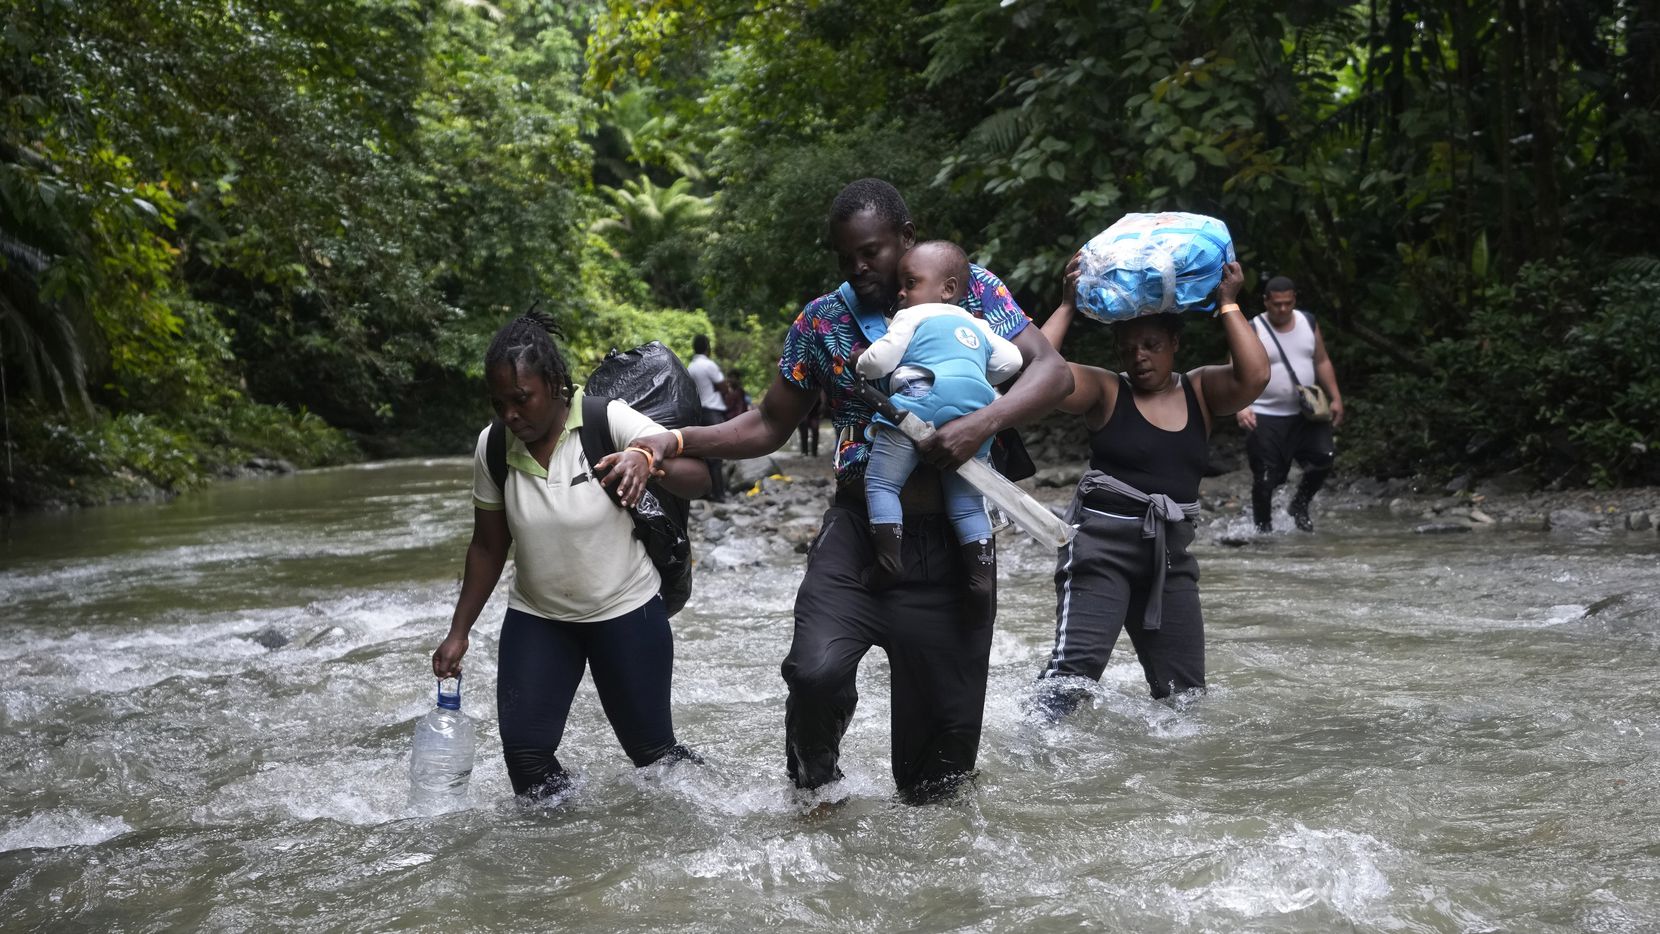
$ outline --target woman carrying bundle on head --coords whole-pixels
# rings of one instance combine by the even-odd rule
[[[1208,438],[1214,417],[1230,415],[1254,400],[1268,380],[1268,358],[1234,302],[1244,278],[1239,264],[1228,261],[1215,292],[1232,359],[1230,364],[1199,367],[1183,374],[1174,370],[1184,316],[1173,312],[1145,314],[1112,323],[1123,372],[1070,362],[1075,389],[1057,408],[1083,417],[1091,432],[1089,468],[1079,484],[1068,519],[1078,527],[1074,541],[1059,551],[1056,570],[1057,614],[1055,646],[1039,680],[1077,678],[1099,681],[1121,629],[1127,628],[1155,699],[1205,688],[1204,642],[1196,559],[1187,551],[1193,540],[1199,482],[1208,461]],[[1065,300],[1041,327],[1045,337],[1059,350],[1075,316],[1080,257],[1075,255],[1067,268]],[[1040,691],[1040,706],[1051,718],[1065,715],[1088,693],[1087,686],[1061,681]]]
[[[635,506],[653,477],[674,493],[693,498],[706,492],[710,476],[702,461],[685,457],[657,465],[651,453],[633,442],[665,430],[618,400],[606,408],[615,452],[589,466],[581,445],[582,404],[554,337],[552,320],[532,311],[498,331],[485,358],[486,380],[493,409],[508,433],[506,482],[498,484],[487,462],[490,427],[480,433],[474,457],[474,530],[466,557],[464,579],[448,633],[433,655],[432,668],[438,678],[458,676],[470,631],[501,575],[511,543],[516,542],[516,568],[498,651],[497,704],[503,750],[514,794],[533,798],[558,793],[570,782],[556,755],[574,695],[585,668],[591,669],[603,709],[627,755],[639,767],[667,758],[697,758],[674,738],[669,702],[673,644],[657,571],[634,532],[633,520],[605,490],[614,487],[623,506]]]

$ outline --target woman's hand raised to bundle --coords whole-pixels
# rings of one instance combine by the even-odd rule
[[[1061,299],[1061,305],[1074,305],[1077,297],[1077,285],[1081,275],[1081,263],[1082,253],[1080,249],[1071,256],[1064,270],[1063,277],[1063,293]]]
[[[1237,297],[1244,282],[1242,267],[1238,262],[1230,262],[1224,266],[1220,283],[1217,288],[1218,305],[1237,304]]]

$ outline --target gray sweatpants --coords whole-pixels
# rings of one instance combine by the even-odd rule
[[[1055,576],[1057,596],[1056,633],[1051,659],[1039,679],[1075,676],[1099,681],[1121,629],[1127,629],[1155,699],[1205,686],[1203,621],[1198,589],[1198,564],[1188,550],[1196,534],[1191,520],[1170,524],[1166,529],[1167,563],[1161,624],[1156,630],[1147,628],[1142,621],[1152,577],[1153,545],[1141,535],[1141,518],[1081,508],[1077,510],[1078,532],[1073,542],[1059,551]]]

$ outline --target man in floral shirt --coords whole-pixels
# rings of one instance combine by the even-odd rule
[[[873,561],[862,486],[871,411],[857,396],[853,357],[883,334],[898,297],[898,260],[915,242],[915,228],[901,195],[888,183],[866,178],[846,186],[831,205],[830,234],[845,283],[807,305],[785,338],[778,375],[757,408],[721,425],[690,429],[641,439],[660,460],[677,455],[734,458],[760,457],[785,445],[821,390],[825,392],[838,435],[835,460],[837,491],[813,546],[795,605],[795,630],[782,672],[790,690],[786,710],[787,771],[798,788],[813,789],[839,779],[839,744],[854,712],[856,667],[870,646],[879,645],[889,653],[892,702],[892,771],[900,794],[916,803],[949,794],[974,769],[982,722],[994,613],[964,613],[965,579],[954,534],[944,513],[937,471],[962,465],[996,431],[1042,416],[1072,391],[1068,367],[992,273],[971,265],[971,287],[964,305],[1020,350],[1026,367],[1012,389],[994,403],[947,423],[917,448],[927,466],[915,470],[901,494],[905,513],[903,575],[895,588],[873,595],[861,583],[861,571]]]

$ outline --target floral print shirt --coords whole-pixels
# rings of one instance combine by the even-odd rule
[[[809,302],[795,320],[785,338],[779,366],[783,380],[808,391],[825,390],[837,436],[834,466],[838,484],[860,481],[870,454],[867,430],[873,412],[856,394],[857,377],[849,361],[869,344],[840,289]],[[1011,340],[1031,322],[999,277],[978,265],[970,264],[970,290],[960,303],[970,313],[984,320],[998,336]]]

